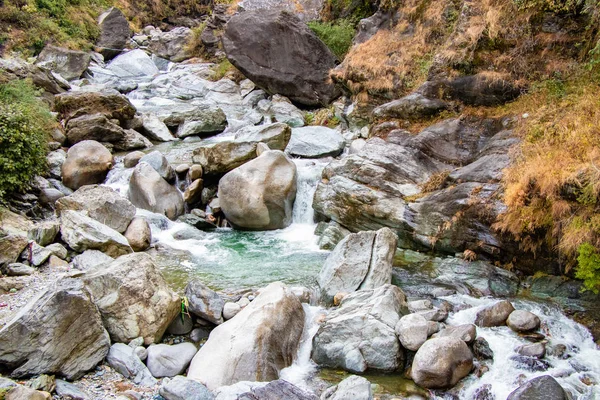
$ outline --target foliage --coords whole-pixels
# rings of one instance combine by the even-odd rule
[[[376,10],[373,6],[372,2],[368,0],[327,0],[324,5],[321,13],[323,21],[333,21],[342,19],[350,21],[354,26],[362,19],[366,18],[373,14]]]
[[[588,243],[584,243],[579,247],[578,265],[576,272],[576,278],[583,280],[585,289],[593,291],[596,294],[600,293],[600,255],[595,247]]]
[[[310,28],[329,48],[341,61],[350,49],[355,33],[355,29],[353,24],[348,20],[342,19],[334,22],[324,22],[314,21],[307,23]]]
[[[47,107],[36,98],[37,93],[31,84],[25,81],[14,81],[9,83],[0,85],[0,199],[11,192],[25,189],[33,177],[44,172],[46,165],[46,142],[49,131],[53,126],[53,119]]]
[[[225,58],[216,65],[213,69],[212,75],[208,78],[212,81],[217,81],[226,77],[238,82],[245,78],[242,73],[227,59]]]

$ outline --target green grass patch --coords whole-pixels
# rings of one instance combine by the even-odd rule
[[[354,25],[350,21],[342,19],[332,22],[322,22],[314,21],[307,23],[310,28],[329,48],[341,61],[348,52],[352,45],[352,41],[356,32]]]

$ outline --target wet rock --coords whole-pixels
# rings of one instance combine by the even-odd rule
[[[74,91],[55,96],[55,101],[54,108],[59,114],[60,118],[68,122],[73,119],[88,115],[99,114],[104,116],[109,120],[119,120],[122,124],[135,117],[136,109],[126,97],[115,91],[96,92],[86,91]]]
[[[203,179],[197,179],[191,183],[185,191],[183,196],[184,200],[187,204],[196,204],[201,200],[201,196],[203,188]]]
[[[389,229],[385,228],[375,232],[363,232],[349,235],[341,241],[327,259],[318,277],[318,283],[322,293],[322,297],[326,302],[331,302],[336,293],[343,292],[352,292],[358,289],[370,289],[391,283],[391,275],[393,259],[397,243],[396,235]]]
[[[219,294],[210,289],[201,282],[197,280],[193,280],[185,287],[185,295],[189,303],[189,311],[195,315],[214,324],[218,325],[223,323],[223,316],[222,318],[223,308],[225,303]]]
[[[208,231],[216,229],[218,227],[215,224],[206,220],[206,216],[204,217],[200,217],[196,215],[192,214],[185,214],[177,219],[178,222],[182,222],[190,225],[194,227],[199,230]]]
[[[142,50],[137,49],[121,54],[105,67],[119,78],[130,78],[152,76],[157,74],[160,72],[150,57]]]
[[[310,126],[308,127],[296,128],[292,129],[292,136],[285,150],[286,153],[303,158],[319,158],[329,156],[338,156],[343,150],[345,146],[345,141],[341,134],[334,130],[326,127],[318,126]]]
[[[197,349],[195,345],[191,343],[182,343],[175,345],[168,345],[164,344],[152,345],[148,347],[148,357],[146,361],[147,367],[155,378],[169,377],[173,377],[182,373],[186,370],[193,357],[195,356]]]
[[[228,320],[232,318],[238,314],[241,310],[242,309],[240,305],[236,303],[230,302],[228,302],[224,304],[222,313],[224,320]]]
[[[477,337],[474,341],[472,346],[473,352],[475,356],[478,360],[491,360],[494,358],[494,354],[490,347],[488,342],[482,337]]]
[[[284,380],[280,379],[268,383],[264,386],[258,386],[251,389],[251,391],[238,395],[237,400],[254,400],[258,399],[265,400],[277,400],[281,399],[292,400],[318,400],[317,396],[302,389]]]
[[[448,104],[442,100],[436,99],[430,99],[419,93],[414,93],[400,99],[389,102],[377,107],[373,111],[373,115],[377,117],[386,117],[404,119],[419,119],[433,116],[447,109],[448,109]]]
[[[269,92],[283,95],[298,103],[312,106],[329,104],[339,93],[333,84],[328,81],[329,70],[335,67],[336,58],[311,30],[294,15],[274,10],[246,12],[236,15],[228,21],[222,41],[228,58],[244,75]],[[275,42],[269,39],[276,36],[279,40]]]
[[[360,400],[373,400],[373,395],[370,382],[363,377],[353,375],[345,379],[335,386],[326,390],[321,397],[322,400],[343,400],[347,399]]]
[[[133,251],[129,245],[126,238],[118,232],[107,226],[81,213],[70,210],[66,210],[61,213],[61,235],[63,240],[74,250],[80,252],[87,250],[99,250],[112,257],[117,257],[121,255],[127,254]]]
[[[509,394],[507,400],[566,400],[571,398],[558,382],[552,377],[548,375],[545,375],[531,379]]]
[[[546,371],[553,366],[548,361],[542,360],[534,357],[519,355],[515,355],[510,357],[510,359],[514,364],[516,368],[525,370],[533,372],[537,372]]]
[[[514,307],[512,305],[509,301],[504,300],[499,302],[485,308],[477,313],[475,324],[481,327],[492,327],[505,325],[506,321],[510,314],[514,311]]]
[[[214,329],[205,345],[198,352],[192,362],[187,376],[204,384],[211,390],[242,381],[268,381],[277,379],[280,370],[292,364],[298,348],[304,325],[304,312],[301,304],[284,284],[276,282],[263,289],[253,302],[241,311],[237,316]],[[244,336],[238,333],[244,331]]]
[[[453,326],[448,326],[432,336],[433,338],[442,337],[454,337],[459,339],[470,345],[474,342],[477,337],[476,327],[472,324],[463,324],[465,325]]]
[[[441,338],[430,339],[421,346],[415,355],[412,366],[412,378],[419,386],[430,389],[437,388],[448,388],[453,386],[461,379],[469,374],[473,366],[473,356],[470,350],[463,340],[453,337],[445,337]]]
[[[396,325],[395,330],[402,345],[405,348],[412,351],[416,351],[427,341],[429,328],[428,327],[427,320],[418,314],[410,314],[402,317]]]
[[[160,176],[153,167],[144,162],[140,162],[135,168],[130,180],[129,187],[129,197],[131,202],[138,207],[157,213],[165,215],[170,219],[174,219],[183,213],[184,209],[183,197],[179,191]]]
[[[203,169],[201,165],[197,164],[193,165],[191,165],[188,171],[188,177],[189,181],[193,182],[197,180],[202,178],[203,174]]]
[[[80,188],[71,195],[59,199],[56,203],[56,210],[58,215],[67,210],[78,211],[85,211],[88,216],[120,233],[126,232],[125,231],[136,214],[136,208],[131,202],[121,196],[114,189],[101,185],[87,185]]]
[[[189,379],[183,376],[176,376],[172,379],[168,380],[164,380],[159,390],[159,394],[167,400],[212,400],[215,398],[211,391],[209,390],[203,385],[195,380]]]
[[[318,244],[320,249],[325,250],[333,250],[342,239],[351,234],[351,232],[340,225],[332,221],[326,227],[320,235]]]
[[[130,379],[136,384],[146,387],[153,387],[157,382],[148,369],[135,353],[133,348],[122,343],[116,343],[111,346],[107,358],[107,363],[126,378]]]
[[[540,326],[540,321],[539,317],[532,313],[524,310],[514,310],[509,316],[506,321],[506,323],[513,331],[518,332],[527,332],[537,330]]]
[[[159,341],[170,323],[180,310],[180,301],[178,296],[170,289],[150,256],[145,253],[134,253],[117,259],[101,268],[97,268],[87,273],[83,279],[95,299],[106,327],[113,341],[126,343],[140,336],[144,338],[144,344],[150,344]]]
[[[193,329],[189,336],[192,341],[198,343],[196,342],[200,342],[202,339],[206,339],[209,337],[210,331],[209,333],[206,329],[200,328],[197,328]]]
[[[87,250],[73,258],[72,263],[73,268],[83,271],[86,271],[92,269],[98,265],[107,264],[113,261],[115,259],[109,256],[102,252],[97,250]]]
[[[89,396],[73,384],[61,379],[56,379],[56,393],[60,396],[65,399],[72,400],[90,400]]]
[[[132,33],[130,29],[128,21],[121,11],[118,8],[112,7],[98,17],[98,22],[100,30],[100,36],[97,42],[97,46],[99,47],[99,52],[104,56],[105,60],[109,60],[119,54],[124,48]]]
[[[159,119],[156,115],[152,114],[145,114],[142,116],[142,120],[144,132],[150,139],[163,142],[172,141],[178,140],[172,135],[169,129],[164,122]]]
[[[219,182],[218,196],[222,210],[226,217],[233,227],[241,229],[256,230],[268,230],[285,228],[292,223],[292,209],[296,194],[296,166],[280,151],[270,151],[263,153],[260,157],[245,164],[226,174]]]
[[[80,142],[70,148],[67,153],[67,157],[62,166],[62,175],[64,184],[71,189],[76,190],[82,186],[102,183],[113,163],[113,157],[108,149],[96,141],[89,140]]]
[[[340,307],[330,312],[314,337],[313,344],[312,358],[319,366],[334,368],[339,368],[356,373],[364,373],[367,369],[391,372],[402,368],[404,357],[403,351],[393,329],[399,321],[401,315],[407,313],[405,296],[397,286],[385,285],[375,289],[361,290],[347,295],[342,301]]]
[[[531,343],[533,344],[528,344],[520,346],[516,350],[518,354],[524,356],[528,357],[543,358],[546,353],[546,345],[543,343]]]
[[[124,235],[134,252],[138,252],[147,250],[149,248],[152,241],[152,235],[150,226],[148,222],[145,218],[141,217],[135,217],[131,222],[124,233]]]
[[[56,220],[46,220],[41,222],[36,223],[34,227],[28,231],[27,235],[29,239],[34,241],[41,246],[46,246],[53,243],[60,229],[60,223]]]
[[[0,362],[4,368],[11,370],[11,376],[20,377],[41,374],[56,374],[71,379],[78,378],[101,362],[108,352],[110,341],[92,297],[81,281],[73,279],[64,279],[43,291],[20,311],[17,316],[0,330]]]

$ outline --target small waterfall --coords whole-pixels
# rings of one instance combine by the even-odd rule
[[[314,212],[312,205],[314,194],[323,170],[328,161],[319,160],[295,159],[292,161],[296,164],[297,170],[297,192],[293,212],[293,224],[314,224]]]
[[[118,192],[121,196],[127,199],[129,190],[129,182],[134,170],[133,168],[125,168],[122,162],[118,162],[109,172],[104,184]]]
[[[322,317],[326,312],[322,307],[314,306],[303,304],[305,315],[305,322],[304,329],[297,355],[295,361],[291,366],[284,369],[280,372],[280,378],[285,380],[307,391],[312,391],[308,383],[318,369],[317,365],[312,361],[311,356],[313,339],[319,328]]]

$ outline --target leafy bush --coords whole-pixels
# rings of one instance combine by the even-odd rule
[[[576,278],[583,280],[585,289],[590,290],[597,294],[600,292],[600,256],[595,247],[588,243],[579,246],[578,266],[576,270]]]
[[[35,175],[43,173],[46,167],[46,148],[47,136],[53,125],[53,119],[47,107],[36,98],[37,92],[30,83],[23,81],[14,81],[9,83],[0,85],[0,200],[11,192],[25,189]]]
[[[334,22],[321,22],[315,21],[307,23],[310,28],[330,49],[341,61],[348,52],[352,44],[355,33],[354,25],[349,20],[338,20]]]

